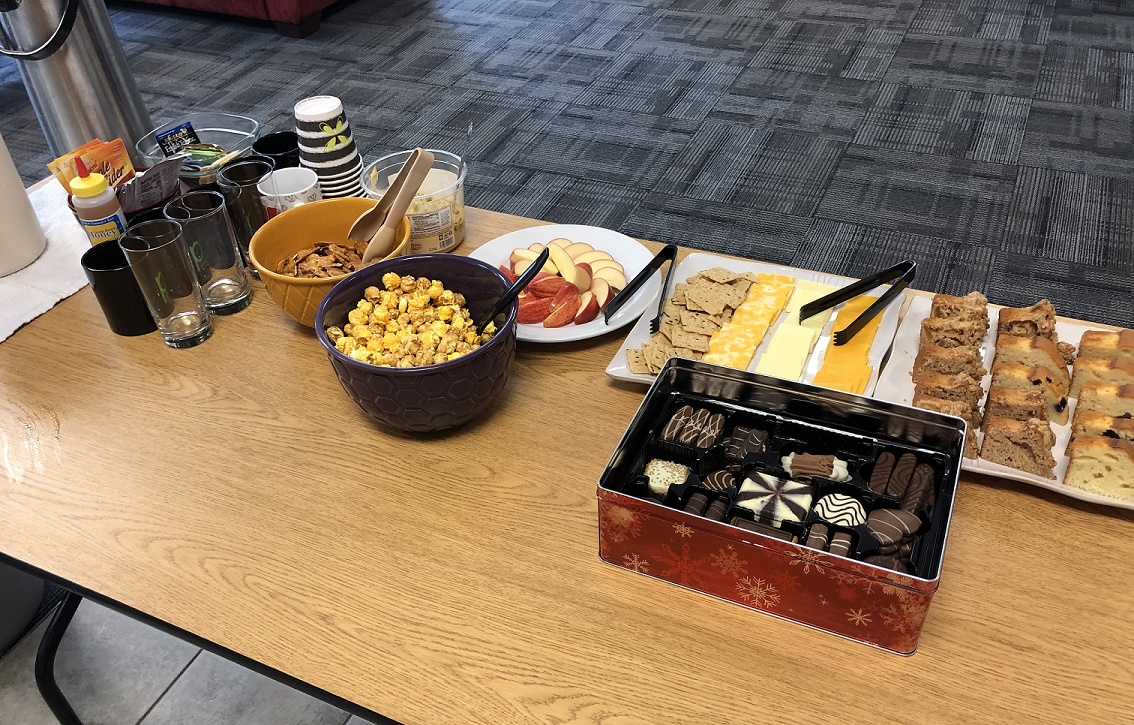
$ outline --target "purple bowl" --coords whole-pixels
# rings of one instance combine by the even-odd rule
[[[509,377],[515,357],[517,302],[509,306],[504,323],[489,342],[470,353],[449,362],[416,368],[381,367],[354,360],[338,351],[325,332],[326,326],[346,324],[348,311],[355,308],[368,286],[382,287],[381,276],[388,272],[441,280],[447,289],[464,294],[474,321],[487,313],[509,286],[509,281],[499,270],[481,261],[453,254],[420,254],[394,258],[373,264],[344,278],[326,294],[316,313],[315,330],[345,391],[367,413],[388,426],[411,432],[440,431],[464,424],[486,410],[503,389]]]

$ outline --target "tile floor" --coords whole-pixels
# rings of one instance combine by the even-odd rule
[[[56,672],[59,686],[86,725],[367,725],[365,721],[155,629],[92,602],[82,602],[59,650]],[[57,721],[39,695],[34,679],[33,662],[46,623],[46,619],[0,661],[0,722],[9,725],[56,725]]]

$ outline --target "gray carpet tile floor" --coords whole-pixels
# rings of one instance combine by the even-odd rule
[[[960,294],[979,287],[998,303],[1023,304],[1048,296],[1063,314],[1128,326],[1134,324],[1134,225],[1131,220],[1134,167],[1134,3],[1116,0],[493,0],[356,0],[331,7],[319,32],[304,40],[284,39],[265,23],[133,4],[112,4],[112,15],[155,123],[187,110],[219,110],[253,115],[269,129],[286,128],[294,101],[319,92],[341,96],[367,158],[417,145],[458,150],[467,123],[475,124],[467,199],[473,205],[565,223],[591,223],[667,242],[841,273],[862,274],[902,258],[919,260],[919,287]],[[27,182],[41,178],[49,155],[12,61],[0,61],[0,126]]]

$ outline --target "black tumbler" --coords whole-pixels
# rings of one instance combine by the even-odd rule
[[[298,135],[295,131],[280,131],[263,136],[253,143],[252,149],[254,153],[268,157],[274,161],[276,169],[299,167],[300,161]]]
[[[148,334],[157,328],[124,254],[116,241],[101,242],[85,252],[81,259],[81,264],[111,330],[118,335],[133,336]]]

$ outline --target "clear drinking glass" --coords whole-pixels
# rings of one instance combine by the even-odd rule
[[[225,198],[220,192],[209,190],[199,190],[186,193],[167,203],[163,210],[166,218],[182,225],[184,243],[195,268],[207,306],[212,313],[220,315],[232,314],[246,308],[251,302],[251,291],[233,228],[225,207]]]
[[[276,167],[272,158],[256,157],[233,162],[223,167],[217,176],[217,184],[225,198],[226,206],[247,271],[255,277],[257,273],[253,267],[248,267],[248,246],[253,235],[268,219],[267,211],[262,204],[257,184],[271,173]]]
[[[189,257],[183,238],[183,229],[179,223],[168,220],[151,220],[131,226],[119,242],[153,318],[167,345],[174,348],[190,348],[202,343],[212,335],[213,325],[193,263]]]

